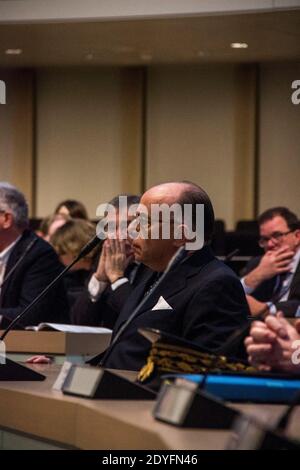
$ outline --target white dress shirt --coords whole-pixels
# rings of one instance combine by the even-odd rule
[[[109,284],[108,282],[99,281],[94,274],[93,274],[89,282],[88,287],[89,296],[92,302],[96,302],[101,296],[104,291]],[[133,268],[130,273],[128,278],[124,276],[118,279],[113,283],[110,286],[113,291],[117,290],[120,286],[128,282],[132,283],[134,280],[137,273],[138,267],[139,269],[140,263],[138,262],[134,262]]]
[[[300,249],[298,249],[292,260],[291,265],[291,269],[288,271],[293,275],[288,280],[291,286],[292,280],[297,269],[297,267],[300,261]],[[242,285],[244,289],[245,294],[248,295],[252,294],[253,292],[256,288],[251,287],[246,284],[245,279],[245,275],[241,280]],[[282,301],[288,299],[289,291],[289,289],[285,294],[280,300]]]
[[[101,296],[104,291],[109,284],[108,282],[99,281],[96,277],[94,273],[89,282],[88,286],[88,290],[90,298],[92,302],[96,302]],[[113,283],[111,284],[111,288],[113,291],[115,290],[123,284],[129,282],[129,279],[125,277],[121,277],[123,278],[118,279]]]

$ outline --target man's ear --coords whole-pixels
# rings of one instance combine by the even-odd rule
[[[4,215],[4,221],[2,225],[4,229],[10,229],[13,224],[13,215],[11,213],[5,212]]]
[[[298,238],[300,244],[300,229],[296,229],[294,233],[297,238]]]
[[[296,331],[300,334],[300,319],[296,321],[295,324]]]
[[[174,246],[178,247],[178,248],[186,244],[187,241],[189,240],[188,235],[188,228],[186,225],[182,224],[179,224],[174,230],[174,238],[173,242]]]

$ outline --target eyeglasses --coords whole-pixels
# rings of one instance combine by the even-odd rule
[[[272,233],[270,237],[266,237],[262,236],[259,240],[258,243],[261,248],[264,248],[268,243],[271,239],[274,243],[279,243],[282,239],[282,238],[290,233],[294,232],[296,230],[289,230],[289,231],[282,233],[284,232],[276,232]]]
[[[138,213],[134,218],[132,222],[137,222],[141,226],[145,228],[150,228],[153,224],[158,223],[156,224],[173,223],[175,222],[171,217],[170,220],[166,220],[166,221],[158,219],[149,218],[148,215],[147,215],[143,213]]]

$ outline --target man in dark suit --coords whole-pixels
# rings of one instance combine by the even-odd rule
[[[295,214],[285,207],[276,207],[268,210],[261,214],[258,220],[260,233],[260,238],[259,243],[266,253],[262,257],[257,257],[250,261],[246,267],[244,276],[242,282],[247,298],[252,315],[256,316],[265,310],[269,309],[270,313],[273,314],[280,310],[287,316],[295,316],[300,305],[300,222]]]
[[[4,328],[21,313],[24,309],[61,271],[62,267],[55,252],[49,244],[27,229],[28,225],[28,207],[23,194],[10,184],[1,182],[0,187],[0,322],[0,327]],[[23,318],[19,326],[35,325],[41,322],[57,322],[64,323],[68,322],[68,305],[63,283],[59,283],[54,289]]]
[[[139,370],[145,362],[151,344],[137,332],[139,328],[152,327],[185,338],[213,351],[217,352],[233,332],[247,323],[248,308],[243,289],[237,276],[226,266],[215,258],[209,246],[213,234],[214,214],[211,202],[207,194],[197,185],[188,182],[174,183],[161,184],[152,188],[143,195],[137,213],[138,224],[136,224],[138,235],[132,242],[135,259],[151,268],[154,272],[149,274],[134,290],[120,313],[114,328],[112,342],[102,360],[102,365],[111,368],[133,370]],[[194,224],[198,205],[204,205],[204,247],[195,251],[188,249],[184,260],[168,273],[159,285],[154,289],[155,282],[165,270],[178,249],[194,238],[191,229],[174,218],[170,220],[171,232],[169,237],[162,236],[162,227],[165,220],[152,218],[151,207],[156,204],[164,204],[171,208],[176,203],[182,208],[186,203],[191,205],[193,215],[192,219]],[[143,299],[147,298],[144,304],[132,319],[132,313]],[[157,228],[159,232],[159,237],[150,236]],[[132,223],[128,230],[132,234]],[[150,290],[153,294],[146,297]]]
[[[149,271],[149,269],[141,263],[135,262],[130,244],[127,239],[127,226],[134,217],[129,214],[136,204],[137,207],[141,196],[124,194],[116,196],[108,203],[113,210],[112,215],[107,217],[109,222],[109,217],[114,217],[114,227],[118,238],[114,239],[107,239],[103,247],[97,267],[90,280],[87,288],[80,296],[71,310],[71,318],[73,323],[77,324],[113,328],[116,320],[122,308],[132,291]],[[120,233],[121,227],[126,232],[124,238],[120,238]],[[121,198],[126,199],[126,206],[120,205]]]

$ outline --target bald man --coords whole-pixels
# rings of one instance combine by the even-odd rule
[[[210,199],[204,190],[195,184],[188,182],[173,182],[155,186],[144,193],[137,210],[136,218],[128,228],[132,238],[132,247],[136,261],[143,263],[153,271],[132,293],[121,311],[114,328],[112,343],[101,364],[109,368],[133,370],[139,370],[145,363],[151,344],[137,332],[140,327],[151,327],[176,335],[216,352],[236,329],[246,324],[249,311],[243,289],[237,276],[226,266],[215,258],[210,247],[214,224],[214,212]],[[165,237],[163,229],[168,222],[161,216],[154,217],[152,210],[155,204],[164,204],[169,208],[176,203],[182,208],[187,203],[192,210],[192,226],[171,216],[169,237]],[[197,208],[204,205],[204,247],[194,250],[192,244],[195,239],[195,227],[197,223]],[[188,247],[185,259],[167,274],[163,281],[154,288],[155,284],[166,269],[171,259],[181,246]],[[153,288],[153,292],[135,316],[128,321],[133,312],[143,299]]]

